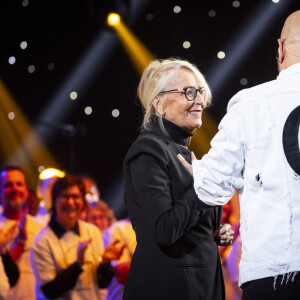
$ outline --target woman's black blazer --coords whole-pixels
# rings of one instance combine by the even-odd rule
[[[199,200],[194,191],[192,177],[177,158],[177,154],[181,154],[190,161],[190,150],[175,143],[167,134],[163,133],[156,121],[150,130],[143,130],[128,152],[124,161],[125,199],[129,215],[136,233],[137,245],[132,261],[125,288],[124,300],[209,300],[224,299],[224,285],[218,249],[213,237],[213,232],[219,227],[222,215],[222,207],[208,207]]]

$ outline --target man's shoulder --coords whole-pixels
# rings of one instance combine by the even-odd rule
[[[244,89],[235,94],[230,100],[228,104],[228,110],[233,106],[237,104],[243,105],[254,101],[259,101],[263,98],[270,97],[268,96],[273,96],[276,91],[277,81],[278,80],[272,80],[252,87],[250,88]]]

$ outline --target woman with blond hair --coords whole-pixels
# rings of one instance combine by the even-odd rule
[[[193,188],[193,178],[177,158],[178,153],[182,155],[190,162],[191,158],[191,153],[187,147],[195,129],[199,128],[202,123],[201,119],[203,110],[211,101],[211,92],[207,83],[197,67],[186,61],[180,59],[154,60],[144,71],[138,89],[139,98],[145,110],[143,126],[140,134],[127,153],[124,163],[125,189],[125,197],[129,215],[136,233],[137,246],[132,259],[130,271],[126,283],[124,295],[124,300],[138,299],[149,300],[181,299],[193,300],[224,299],[224,285],[218,249],[218,245],[226,246],[232,242],[233,233],[228,224],[220,229],[220,224],[222,213],[222,207],[209,207],[200,202]]]

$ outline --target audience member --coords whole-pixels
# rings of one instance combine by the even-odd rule
[[[124,249],[121,256],[118,261],[113,261],[112,264],[114,265],[115,275],[112,280],[108,287],[107,297],[106,300],[122,300],[123,298],[124,287],[128,274],[130,267],[132,257],[136,247],[136,236],[131,223],[129,217],[118,221],[113,224],[105,230],[103,234],[104,244],[105,247],[112,243],[117,243],[120,248],[121,245]]]
[[[19,278],[19,271],[18,267],[11,257],[5,246],[6,244],[11,238],[15,233],[17,229],[17,225],[13,226],[12,226],[10,230],[4,233],[3,232],[2,228],[0,228],[0,284],[0,300],[4,300],[6,298],[10,288],[16,284]]]
[[[36,291],[38,299],[56,298],[63,299],[99,299],[98,287],[107,287],[113,275],[113,270],[109,262],[112,259],[118,259],[121,254],[116,252],[114,247],[110,247],[104,252],[102,236],[98,228],[92,224],[79,220],[79,216],[84,206],[84,185],[81,180],[72,175],[66,175],[65,177],[57,179],[52,188],[52,215],[49,224],[36,236],[34,244],[31,250],[31,261],[36,278]]]
[[[35,299],[35,279],[30,265],[29,250],[35,235],[43,227],[31,217],[27,212],[26,205],[26,201],[28,197],[28,190],[24,173],[20,168],[12,166],[4,167],[0,172],[0,197],[3,204],[3,212],[0,216],[0,225],[3,231],[3,234],[7,234],[13,227],[17,226],[18,228],[6,243],[5,246],[13,260],[15,261],[18,266],[20,274],[20,277],[16,285],[11,288],[6,299],[10,300],[26,299],[31,300]]]
[[[100,200],[96,202],[89,203],[87,217],[87,221],[97,226],[100,230],[102,232],[108,228],[110,226],[116,221],[113,210],[109,208],[109,207],[104,201]]]

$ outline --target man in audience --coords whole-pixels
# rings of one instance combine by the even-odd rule
[[[4,234],[12,230],[14,226],[18,228],[5,245],[10,255],[17,265],[20,273],[20,277],[16,285],[11,288],[6,299],[12,300],[16,300],[20,299],[25,300],[35,300],[35,279],[30,265],[29,250],[35,235],[42,228],[41,224],[37,223],[31,216],[27,214],[26,205],[26,201],[28,197],[28,187],[27,187],[25,175],[20,168],[12,166],[4,167],[0,172],[0,197],[3,207],[3,211],[0,217],[0,225],[2,228]]]

